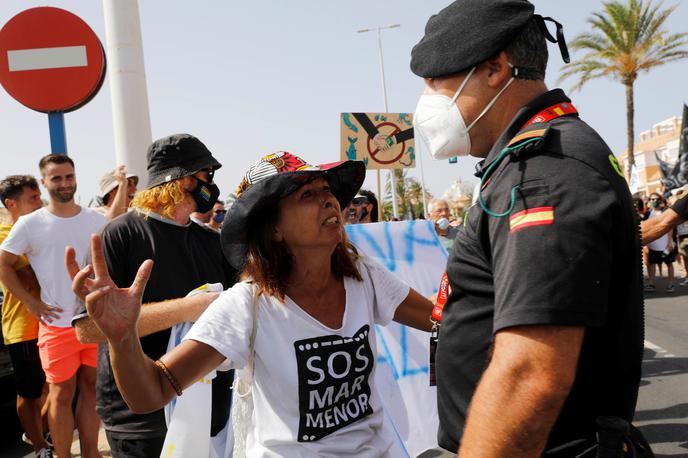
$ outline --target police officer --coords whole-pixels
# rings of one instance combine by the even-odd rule
[[[533,4],[523,0],[458,0],[429,19],[422,39],[412,50],[411,70],[426,82],[414,116],[415,127],[436,159],[467,155],[484,158],[476,175],[482,180],[479,197],[457,235],[447,269],[451,293],[443,311],[436,358],[440,424],[439,445],[464,457],[545,456],[594,456],[596,421],[603,414],[629,421],[633,418],[641,373],[643,321],[640,248],[637,223],[630,193],[614,156],[599,135],[581,119],[568,97],[560,89],[548,90],[544,82],[548,53],[545,39],[558,43],[563,58],[568,59],[561,24],[535,14]],[[545,26],[550,21],[554,36]]]

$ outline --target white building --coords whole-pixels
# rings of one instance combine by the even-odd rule
[[[634,146],[634,155],[638,178],[637,192],[644,195],[648,195],[653,192],[661,192],[663,188],[660,170],[655,154],[663,161],[674,164],[678,161],[679,141],[682,117],[675,116],[653,125],[651,129],[640,133],[638,142]],[[627,149],[618,159],[625,174],[627,170],[628,154]]]

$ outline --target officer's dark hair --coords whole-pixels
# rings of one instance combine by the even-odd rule
[[[360,189],[358,193],[359,194],[366,197],[368,200],[368,202],[372,204],[372,208],[370,214],[371,223],[378,222],[378,201],[374,193],[370,190]]]
[[[65,154],[48,154],[40,159],[39,164],[39,169],[42,173],[45,168],[46,168],[48,164],[62,164],[69,163],[74,169],[75,167],[74,162],[70,157]]]
[[[535,18],[532,18],[528,23],[515,38],[511,44],[504,49],[505,52],[509,58],[510,63],[516,67],[521,67],[534,70],[544,81],[548,57],[547,42]]]
[[[25,187],[35,190],[39,189],[37,181],[33,176],[27,175],[11,175],[0,181],[0,201],[6,208],[6,200],[9,199],[16,200],[22,193]]]

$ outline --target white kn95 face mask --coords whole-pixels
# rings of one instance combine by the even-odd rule
[[[472,76],[477,67],[473,67],[467,75],[452,98],[442,94],[423,94],[420,98],[413,119],[414,128],[424,141],[434,159],[446,159],[456,156],[465,156],[471,153],[471,144],[469,132],[474,125],[480,120],[495,103],[499,97],[514,80],[513,76],[487,105],[479,115],[470,125],[466,126],[464,118],[455,102]]]

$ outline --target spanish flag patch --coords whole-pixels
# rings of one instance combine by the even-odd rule
[[[553,224],[554,220],[554,207],[550,206],[545,207],[538,207],[524,210],[514,214],[509,218],[510,228],[510,232],[514,232],[528,227]]]

